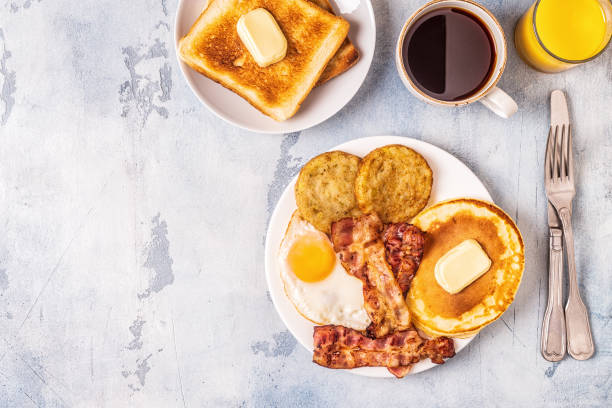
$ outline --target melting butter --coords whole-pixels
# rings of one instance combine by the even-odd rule
[[[286,56],[287,48],[287,41],[276,20],[268,11],[262,8],[257,8],[241,16],[237,24],[237,31],[240,38],[245,46],[256,62],[261,67],[265,67],[281,60]]]
[[[490,269],[492,262],[486,253],[477,241],[473,239],[469,239],[462,242],[447,252],[437,261],[434,271],[435,277],[439,285],[445,290],[451,294],[458,293],[475,281]]]

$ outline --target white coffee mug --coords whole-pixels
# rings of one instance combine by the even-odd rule
[[[404,84],[415,96],[424,101],[431,104],[446,106],[460,106],[479,101],[495,113],[504,118],[510,118],[518,109],[516,102],[506,93],[496,86],[505,68],[507,57],[507,48],[505,36],[502,27],[494,16],[484,7],[470,0],[434,0],[424,5],[409,17],[403,27],[398,40],[396,50],[396,64],[398,72]],[[486,84],[474,94],[464,99],[453,101],[447,101],[436,99],[426,94],[416,86],[406,71],[402,50],[406,34],[415,22],[422,16],[432,11],[442,8],[452,8],[450,7],[468,11],[479,18],[486,26],[492,37],[495,48],[496,58],[492,74]]]

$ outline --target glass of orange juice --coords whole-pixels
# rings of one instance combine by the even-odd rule
[[[612,5],[610,0],[537,0],[520,19],[515,30],[515,43],[518,53],[524,61],[536,69],[543,72],[560,72],[590,60],[602,53],[610,41],[612,33]]]

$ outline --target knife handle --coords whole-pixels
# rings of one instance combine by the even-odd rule
[[[549,361],[558,361],[562,359],[566,352],[566,335],[565,316],[562,305],[563,287],[563,260],[562,233],[560,229],[556,228],[550,228],[549,269],[548,300],[546,309],[542,325],[541,346],[541,352],[544,358]]]

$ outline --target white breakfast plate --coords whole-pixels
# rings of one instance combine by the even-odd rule
[[[360,59],[353,67],[319,87],[313,89],[302,104],[300,110],[291,118],[282,122],[278,122],[263,114],[238,95],[195,71],[179,60],[181,70],[191,89],[204,105],[221,118],[238,127],[260,133],[288,133],[302,130],[317,125],[335,114],[350,101],[362,84],[370,67],[374,53],[376,34],[374,14],[370,0],[329,0],[336,12],[350,23],[349,37],[360,53]],[[180,0],[175,19],[175,45],[178,50],[178,42],[189,30],[207,3],[207,0]]]
[[[483,184],[471,170],[459,160],[444,150],[425,142],[411,138],[395,136],[375,136],[353,140],[337,146],[330,150],[340,150],[362,157],[375,148],[390,144],[402,144],[414,149],[426,159],[433,172],[433,185],[429,205],[448,199],[464,197],[474,198],[492,202],[492,198]],[[278,250],[292,213],[297,209],[295,201],[294,186],[297,178],[294,178],[285,189],[272,215],[268,228],[265,247],[265,272],[271,298],[282,320],[294,337],[309,351],[313,351],[313,323],[302,316],[297,312],[285,294],[280,276],[277,259]],[[372,377],[393,377],[385,367],[364,367],[350,370],[354,374]],[[412,367],[411,375],[437,366],[429,360],[423,360]],[[454,339],[456,352],[464,348],[474,337],[464,339]]]

